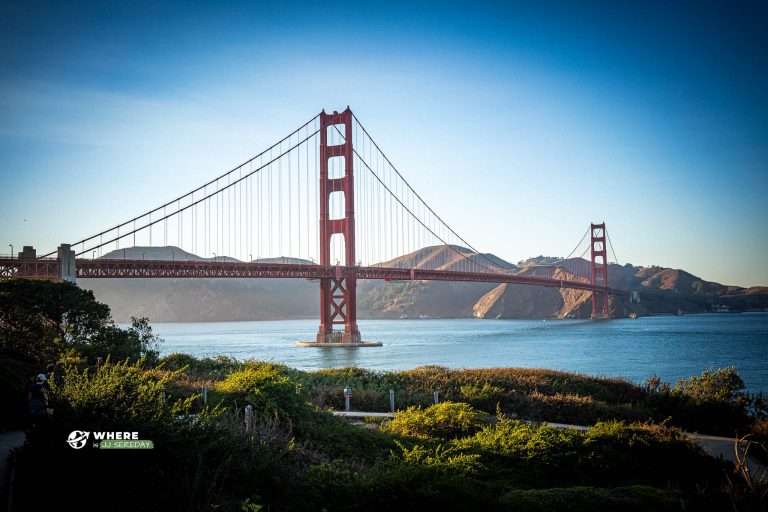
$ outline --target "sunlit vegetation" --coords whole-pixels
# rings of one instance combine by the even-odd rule
[[[157,357],[156,340],[145,321],[117,334],[108,314],[88,295],[66,287],[60,296],[76,298],[63,307],[48,295],[35,307],[34,294],[47,285],[3,287],[1,300],[10,305],[16,293],[23,294],[35,313],[20,310],[18,319],[4,310],[0,319],[0,339],[4,340],[2,385],[22,390],[26,369],[52,356],[59,364],[62,379],[50,383],[51,418],[36,421],[29,431],[28,442],[15,456],[14,498],[18,511],[39,508],[43,477],[46,499],[66,509],[234,511],[373,510],[702,510],[759,508],[760,482],[747,486],[730,464],[709,457],[676,427],[691,424],[758,437],[765,435],[765,410],[760,398],[743,393],[743,382],[733,369],[714,370],[672,385],[651,378],[643,387],[625,381],[543,370],[507,369],[451,370],[433,366],[395,373],[350,369],[304,372],[278,364],[221,357],[203,359],[181,354]],[[133,432],[154,442],[153,450],[99,450],[90,445],[75,451],[65,441],[72,430]],[[352,386],[354,409],[381,412],[389,408],[389,390],[396,390],[396,418],[351,424],[329,414],[328,409],[343,409],[342,388]],[[590,426],[584,431],[541,425],[547,419]],[[253,416],[246,430],[245,406],[252,406]],[[112,343],[100,343],[106,331],[114,334]],[[6,409],[22,408],[24,402],[9,404]],[[207,389],[207,404],[202,401],[201,387]],[[442,403],[433,404],[436,390]],[[83,313],[68,315],[70,307]]]
[[[52,389],[52,420],[36,428],[18,458],[16,496],[22,505],[35,502],[38,468],[52,460],[68,470],[57,473],[55,485],[76,486],[86,477],[94,490],[107,489],[116,478],[138,492],[123,492],[112,509],[142,509],[148,505],[163,510],[240,510],[244,503],[279,510],[381,510],[393,507],[439,507],[449,510],[542,510],[545,503],[567,510],[588,510],[591,502],[612,510],[675,510],[682,499],[690,511],[716,503],[727,507],[731,501],[723,486],[727,465],[707,456],[675,428],[654,424],[598,423],[586,431],[559,429],[485,413],[465,403],[447,402],[427,407],[414,406],[376,428],[347,424],[313,405],[305,388],[290,375],[297,372],[279,365],[247,361],[222,379],[210,381],[209,404],[193,414],[201,395],[175,396],[168,391],[186,370],[147,366],[143,363],[105,363],[96,368],[69,366],[61,384]],[[155,450],[117,454],[94,449],[72,450],[63,441],[71,430],[102,431],[136,431],[155,442]],[[251,432],[245,432],[243,405],[253,405],[254,419]]]

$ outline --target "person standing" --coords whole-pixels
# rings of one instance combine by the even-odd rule
[[[57,387],[61,385],[63,378],[62,380],[61,372],[56,370],[56,366],[53,362],[47,366],[46,371],[46,376],[48,384],[52,384]]]
[[[29,387],[28,400],[33,426],[37,420],[48,418],[50,414],[49,409],[48,392],[49,388],[47,382],[46,374],[42,373],[36,376],[35,383]]]

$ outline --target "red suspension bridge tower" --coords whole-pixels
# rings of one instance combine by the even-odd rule
[[[354,185],[352,124],[353,118],[351,110],[347,107],[343,113],[326,114],[323,110],[320,115],[320,138],[319,155],[320,163],[319,180],[319,212],[320,266],[331,266],[331,241],[334,234],[342,234],[344,241],[344,267],[355,267]],[[320,324],[316,343],[360,343],[361,339],[356,319],[356,276],[353,269],[348,269],[342,276],[341,269],[337,264],[335,277],[320,279]],[[330,219],[330,202],[331,194],[341,192],[344,198],[344,216],[337,219]],[[342,177],[328,178],[329,159],[342,156],[344,173]],[[343,132],[343,144],[328,145],[328,132],[329,128]],[[333,326],[344,324],[344,332],[334,332]]]
[[[596,287],[592,290],[592,318],[598,318],[603,319],[610,318],[610,310],[608,292],[608,269],[605,222],[600,224],[591,224],[591,246],[590,250],[591,256],[591,284]]]

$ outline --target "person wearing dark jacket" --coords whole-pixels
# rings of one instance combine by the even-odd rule
[[[42,373],[37,375],[35,383],[29,386],[28,399],[30,414],[34,422],[36,420],[46,418],[49,416],[48,400],[49,388],[46,375]]]

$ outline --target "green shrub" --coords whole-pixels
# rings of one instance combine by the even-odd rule
[[[708,457],[679,431],[656,425],[627,425],[615,422],[599,423],[584,432],[573,429],[562,429],[501,418],[495,424],[487,425],[473,436],[453,441],[452,446],[464,451],[482,454],[480,462],[499,474],[505,474],[512,480],[539,488],[544,481],[549,485],[623,485],[637,483],[657,485],[670,481],[688,484],[714,478],[722,468],[717,461]]]
[[[308,402],[302,387],[286,374],[291,373],[285,366],[254,361],[248,361],[240,369],[231,373],[223,380],[217,383],[209,396],[210,403],[218,403],[237,410],[240,415],[246,405],[252,405],[256,422],[275,421],[284,426],[292,436],[312,450],[333,457],[344,457],[372,462],[388,453],[394,446],[393,442],[383,434],[349,425],[327,413],[315,410]]]
[[[501,500],[510,510],[518,510],[532,512],[549,512],[554,510],[568,512],[591,512],[595,510],[623,512],[642,512],[650,510],[659,512],[680,510],[680,499],[677,492],[642,486],[632,486],[607,489],[588,487],[577,487],[523,490],[514,490],[505,494]]]
[[[569,463],[581,436],[577,430],[557,428],[501,418],[494,424],[488,425],[470,437],[455,441],[456,446],[467,449],[478,449],[484,452],[505,457],[510,457],[540,464],[559,463]]]
[[[480,455],[460,451],[456,447],[442,444],[432,447],[417,444],[409,448],[398,442],[397,444],[400,452],[396,454],[406,464],[422,466],[438,470],[442,472],[449,472],[455,474],[473,475],[479,472],[483,467],[479,461]]]
[[[385,459],[396,446],[390,435],[377,431],[352,425],[335,417],[328,413],[316,411],[304,421],[294,426],[294,433],[312,449],[334,458],[342,457],[350,461],[373,463]]]
[[[162,340],[152,333],[152,329],[146,318],[139,319],[132,316],[130,328],[123,329],[111,324],[104,325],[87,339],[81,339],[74,342],[73,346],[77,352],[81,354],[91,361],[96,361],[98,357],[104,359],[109,357],[113,360],[123,360],[128,359],[134,361],[142,358],[149,366],[157,363],[159,359],[159,346]]]
[[[678,393],[698,401],[733,402],[742,395],[740,392],[745,388],[745,384],[733,366],[719,369],[715,371],[712,369],[702,372],[701,376],[694,376],[677,381],[675,385],[672,389],[672,393]]]
[[[163,357],[159,360],[159,364],[170,370],[181,370],[186,374],[192,377],[205,380],[219,380],[225,378],[227,374],[243,366],[237,359],[221,355],[213,357],[197,358],[191,355],[180,353],[173,353]]]
[[[722,369],[704,371],[701,375],[679,380],[674,386],[664,383],[654,375],[643,384],[647,394],[644,402],[651,410],[654,418],[661,421],[669,417],[672,424],[688,429],[729,436],[748,429],[749,424],[763,415],[766,408],[762,395],[749,395],[743,392],[744,382],[733,367]]]
[[[57,417],[65,416],[72,424],[73,430],[78,429],[77,425],[83,422],[98,430],[108,430],[107,427],[119,425],[135,425],[165,427],[176,422],[176,417],[187,412],[192,403],[192,398],[166,403],[165,388],[176,377],[173,373],[162,375],[147,370],[143,361],[132,364],[126,361],[112,364],[109,360],[95,370],[88,368],[80,370],[74,367],[66,368],[62,384],[53,388],[53,403]]]
[[[219,397],[225,404],[241,408],[247,405],[251,405],[256,415],[263,417],[272,417],[291,422],[300,422],[306,419],[311,411],[305,397],[296,383],[284,375],[282,366],[269,363],[260,363],[252,362],[247,364],[243,368],[229,374],[224,380],[216,384],[215,391],[211,398]]]
[[[391,421],[383,426],[383,430],[390,433],[418,439],[449,439],[474,433],[481,428],[485,414],[474,409],[469,404],[449,402],[444,402],[424,409],[420,407],[410,407],[404,411],[400,411]]]
[[[473,384],[462,385],[459,389],[462,400],[470,404],[474,407],[487,411],[493,410],[500,403],[505,401],[505,390],[498,386],[492,385],[486,382],[481,386]]]

